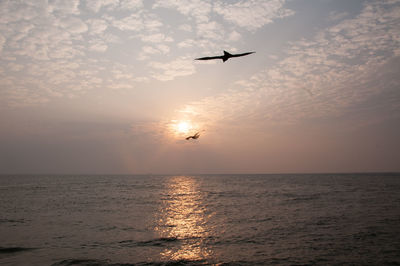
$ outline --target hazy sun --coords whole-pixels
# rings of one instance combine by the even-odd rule
[[[192,127],[190,123],[185,121],[184,121],[177,123],[177,127],[176,129],[178,133],[185,133],[185,134],[189,132],[190,131]]]

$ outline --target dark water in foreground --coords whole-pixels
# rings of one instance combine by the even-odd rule
[[[207,265],[211,264],[234,265],[400,265],[400,174],[316,174],[312,175],[219,175],[189,176],[0,176],[0,265]]]

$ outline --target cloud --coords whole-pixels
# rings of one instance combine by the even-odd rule
[[[236,31],[233,31],[229,34],[228,39],[228,40],[233,42],[237,41],[241,39],[241,34]]]
[[[129,16],[119,19],[109,17],[109,19],[114,27],[115,27],[122,31],[129,31],[149,33],[153,33],[158,32],[163,25],[162,23],[155,14],[147,13],[149,12],[139,11],[139,12],[132,14]]]
[[[250,1],[240,1],[234,4],[219,2],[221,1],[216,2],[213,9],[216,13],[220,15],[226,20],[240,27],[242,27],[248,30],[253,31],[265,25],[273,22],[274,20],[290,16],[294,14],[294,11],[284,8],[285,0],[274,0],[270,1],[256,0],[252,0]]]
[[[141,0],[120,0],[120,4],[119,8],[122,10],[131,10],[138,9],[143,7],[143,1]]]
[[[222,25],[214,21],[210,22],[202,23],[197,24],[197,35],[201,37],[202,38],[209,40],[220,40],[223,38],[225,31]]]
[[[97,58],[97,53],[104,53],[109,50],[121,44],[121,37],[128,39],[114,27],[118,27],[120,31],[138,30],[151,41],[155,41],[161,24],[156,15],[142,10],[135,12],[130,16],[117,18],[113,16],[122,10],[131,10],[142,7],[142,1],[134,0],[106,1],[91,1],[81,2],[77,0],[44,0],[28,1],[0,1],[0,57],[10,68],[0,71],[1,89],[5,90],[1,102],[11,106],[46,103],[53,98],[64,97],[70,98],[80,96],[96,88],[105,82],[104,74],[117,63],[109,58],[105,59]],[[127,84],[146,81],[143,73],[137,77],[132,77],[123,81]],[[161,44],[156,44],[157,50],[164,52],[170,48]],[[171,41],[165,35],[163,41]],[[135,73],[134,69],[130,68],[129,73]],[[140,34],[134,37],[140,38]]]
[[[114,8],[118,6],[119,0],[86,0],[86,7],[90,10],[96,13],[99,12],[100,9],[105,7],[109,7]]]
[[[193,30],[191,25],[187,24],[183,24],[181,25],[177,28],[183,31],[189,32],[193,32],[191,31]]]
[[[186,40],[179,42],[178,45],[179,48],[189,48],[197,45],[197,42],[195,40],[191,39],[186,39]]]
[[[56,12],[60,13],[64,15],[72,15],[70,14],[78,15],[80,12],[79,7],[80,1],[78,0],[51,0],[49,1],[48,10],[50,12]],[[44,3],[44,1],[41,2]]]
[[[157,54],[161,52],[161,51],[151,46],[146,46],[142,47],[142,50],[143,54],[147,55],[152,54]]]
[[[144,26],[145,28],[143,17],[142,18],[141,14],[136,14],[136,13],[126,17],[125,17],[122,19],[117,19],[113,20],[113,26],[123,31],[125,30],[136,31],[138,32],[144,29]]]
[[[92,35],[98,35],[103,34],[108,27],[108,22],[102,19],[90,19],[86,21],[89,26],[89,34]]]
[[[100,40],[90,40],[89,43],[90,43],[89,50],[96,52],[105,52],[107,50],[108,46],[104,41]]]
[[[6,38],[4,36],[0,34],[0,55],[2,51],[6,41]]]
[[[211,96],[182,107],[179,111],[192,110],[185,113],[187,118],[206,123],[240,125],[247,124],[258,125],[275,123],[279,124],[296,123],[301,120],[340,116],[354,106],[360,105],[371,98],[399,87],[400,83],[398,79],[394,78],[390,65],[398,65],[391,61],[398,57],[398,50],[400,46],[398,30],[398,22],[400,18],[400,6],[394,6],[388,2],[366,3],[358,16],[339,21],[334,25],[323,30],[309,40],[304,39],[290,44],[286,51],[286,56],[275,65],[256,74],[247,79],[239,81],[226,92],[216,96]],[[380,105],[389,107],[388,98],[382,97]]]
[[[34,4],[29,1],[27,1],[21,4],[13,1],[12,2],[8,1],[0,1],[0,24],[6,25],[11,23],[18,22],[25,20],[29,20],[38,16],[38,8]],[[37,6],[43,6],[42,2],[38,2]],[[6,30],[6,27],[1,30]]]
[[[193,74],[195,72],[195,68],[192,62],[192,60],[188,60],[188,58],[184,58],[182,57],[167,63],[153,62],[149,63],[149,65],[153,70],[153,75],[152,73],[153,78],[163,81],[173,80],[177,77],[181,76],[185,76]]]
[[[133,10],[138,9],[143,7],[143,3],[142,0],[87,0],[86,3],[86,7],[91,11],[95,13],[98,13],[101,9],[114,10]]]
[[[145,35],[141,36],[141,39],[143,42],[158,43],[172,42],[173,40],[173,38],[166,36],[162,33],[154,33],[156,34]]]
[[[17,64],[13,62],[7,64],[7,69],[8,69],[15,72],[20,71],[24,69],[24,65],[21,64]]]
[[[347,12],[330,12],[328,19],[330,21],[338,21],[343,19],[349,16],[349,13]]]
[[[188,16],[200,23],[208,22],[210,18],[210,13],[212,9],[212,5],[209,1],[199,0],[158,0],[154,3],[153,8],[160,8],[160,7],[164,8],[175,9],[179,12],[186,16]]]
[[[184,56],[194,48],[199,55],[222,48],[230,49],[246,34],[276,20],[294,14],[284,6],[287,1],[201,1],[197,0],[155,1],[150,9],[139,0],[90,0],[86,1],[70,0],[28,0],[24,1],[0,1],[0,57],[4,63],[0,72],[0,78],[5,81],[4,91],[16,87],[22,89],[15,92],[23,92],[22,88],[36,88],[32,94],[50,99],[54,96],[76,97],[101,86],[113,86],[109,80],[115,73],[111,70],[115,67],[134,75],[121,81],[119,87],[147,80],[152,77],[158,80],[172,80],[180,76],[191,75],[196,71],[193,60]],[[260,87],[264,87],[264,96],[270,90],[290,90],[300,87],[299,93],[309,92],[317,97],[320,90],[329,84],[344,84],[356,73],[367,72],[375,66],[382,66],[388,58],[400,55],[400,37],[397,30],[399,7],[394,5],[399,2],[380,1],[366,4],[361,14],[356,18],[349,18],[349,14],[330,13],[335,25],[321,32],[312,39],[305,39],[291,44],[286,50],[286,58],[280,61],[276,58],[276,65],[243,82],[249,97]],[[154,62],[176,52],[183,56],[169,62]],[[160,9],[166,9],[173,17],[169,20]],[[143,66],[143,59],[148,59],[153,62]],[[129,67],[120,67],[121,61]],[[223,99],[230,99],[228,94]],[[20,78],[23,71],[24,79]]]
[[[180,0],[176,1],[168,0],[164,1],[158,0],[153,4],[153,9],[164,8],[176,11],[184,15],[188,22],[195,24],[193,26],[186,23],[179,27],[180,31],[193,32],[196,36],[198,45],[197,46],[208,50],[216,48],[216,41],[220,42],[225,41],[227,45],[240,40],[241,36],[238,31],[232,29],[235,27],[240,27],[245,30],[253,31],[277,19],[286,17],[295,13],[291,10],[284,8],[285,0],[264,1],[260,0],[246,1],[236,1],[236,3],[225,1]],[[192,47],[192,42],[188,39],[179,42],[178,46],[184,48]]]
[[[60,20],[60,26],[64,29],[73,34],[78,34],[86,32],[88,30],[88,26],[80,19],[75,17],[68,17]]]
[[[3,33],[6,40],[3,46],[3,50],[8,56],[15,55],[29,57],[34,60],[49,60],[50,58],[71,57],[82,54],[82,48],[72,45],[73,41],[83,38],[80,36],[88,30],[87,25],[79,18],[74,15],[80,14],[78,7],[80,1],[51,1],[48,3],[45,1],[39,1],[33,4],[29,1],[25,1],[23,5],[18,2],[12,1],[2,3],[2,9],[7,13],[13,13],[18,20],[11,19],[7,15],[0,18],[0,28],[4,29]]]
[[[50,100],[47,96],[32,90],[38,87],[29,87],[29,89],[25,86],[23,82],[13,77],[7,77],[1,79],[0,84],[0,88],[4,88],[11,87],[14,89],[12,90],[0,90],[0,101],[2,103],[0,108],[9,108],[22,107],[46,103]],[[6,99],[8,100],[5,103],[4,100]]]
[[[153,46],[144,46],[143,45],[142,50],[138,57],[138,60],[143,60],[150,59],[148,58],[152,55],[161,54],[167,54],[170,50],[170,49],[167,45],[161,44],[157,44]]]

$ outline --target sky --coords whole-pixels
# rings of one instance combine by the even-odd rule
[[[0,174],[185,174],[208,173],[295,173],[400,171],[400,0],[191,0],[1,0],[0,5]],[[198,57],[222,55],[224,50],[232,53],[257,52],[247,56],[229,59],[225,64],[221,60],[197,61]],[[199,131],[200,139],[184,140]]]

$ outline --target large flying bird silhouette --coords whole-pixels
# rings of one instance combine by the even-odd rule
[[[198,132],[192,136],[190,136],[186,137],[186,140],[193,139],[198,139],[200,136],[200,132]]]
[[[238,57],[245,56],[256,52],[250,52],[238,54],[230,54],[229,52],[225,51],[224,50],[224,55],[220,56],[204,57],[194,59],[197,60],[205,60],[222,59],[224,63],[226,61],[230,58],[233,57]]]

